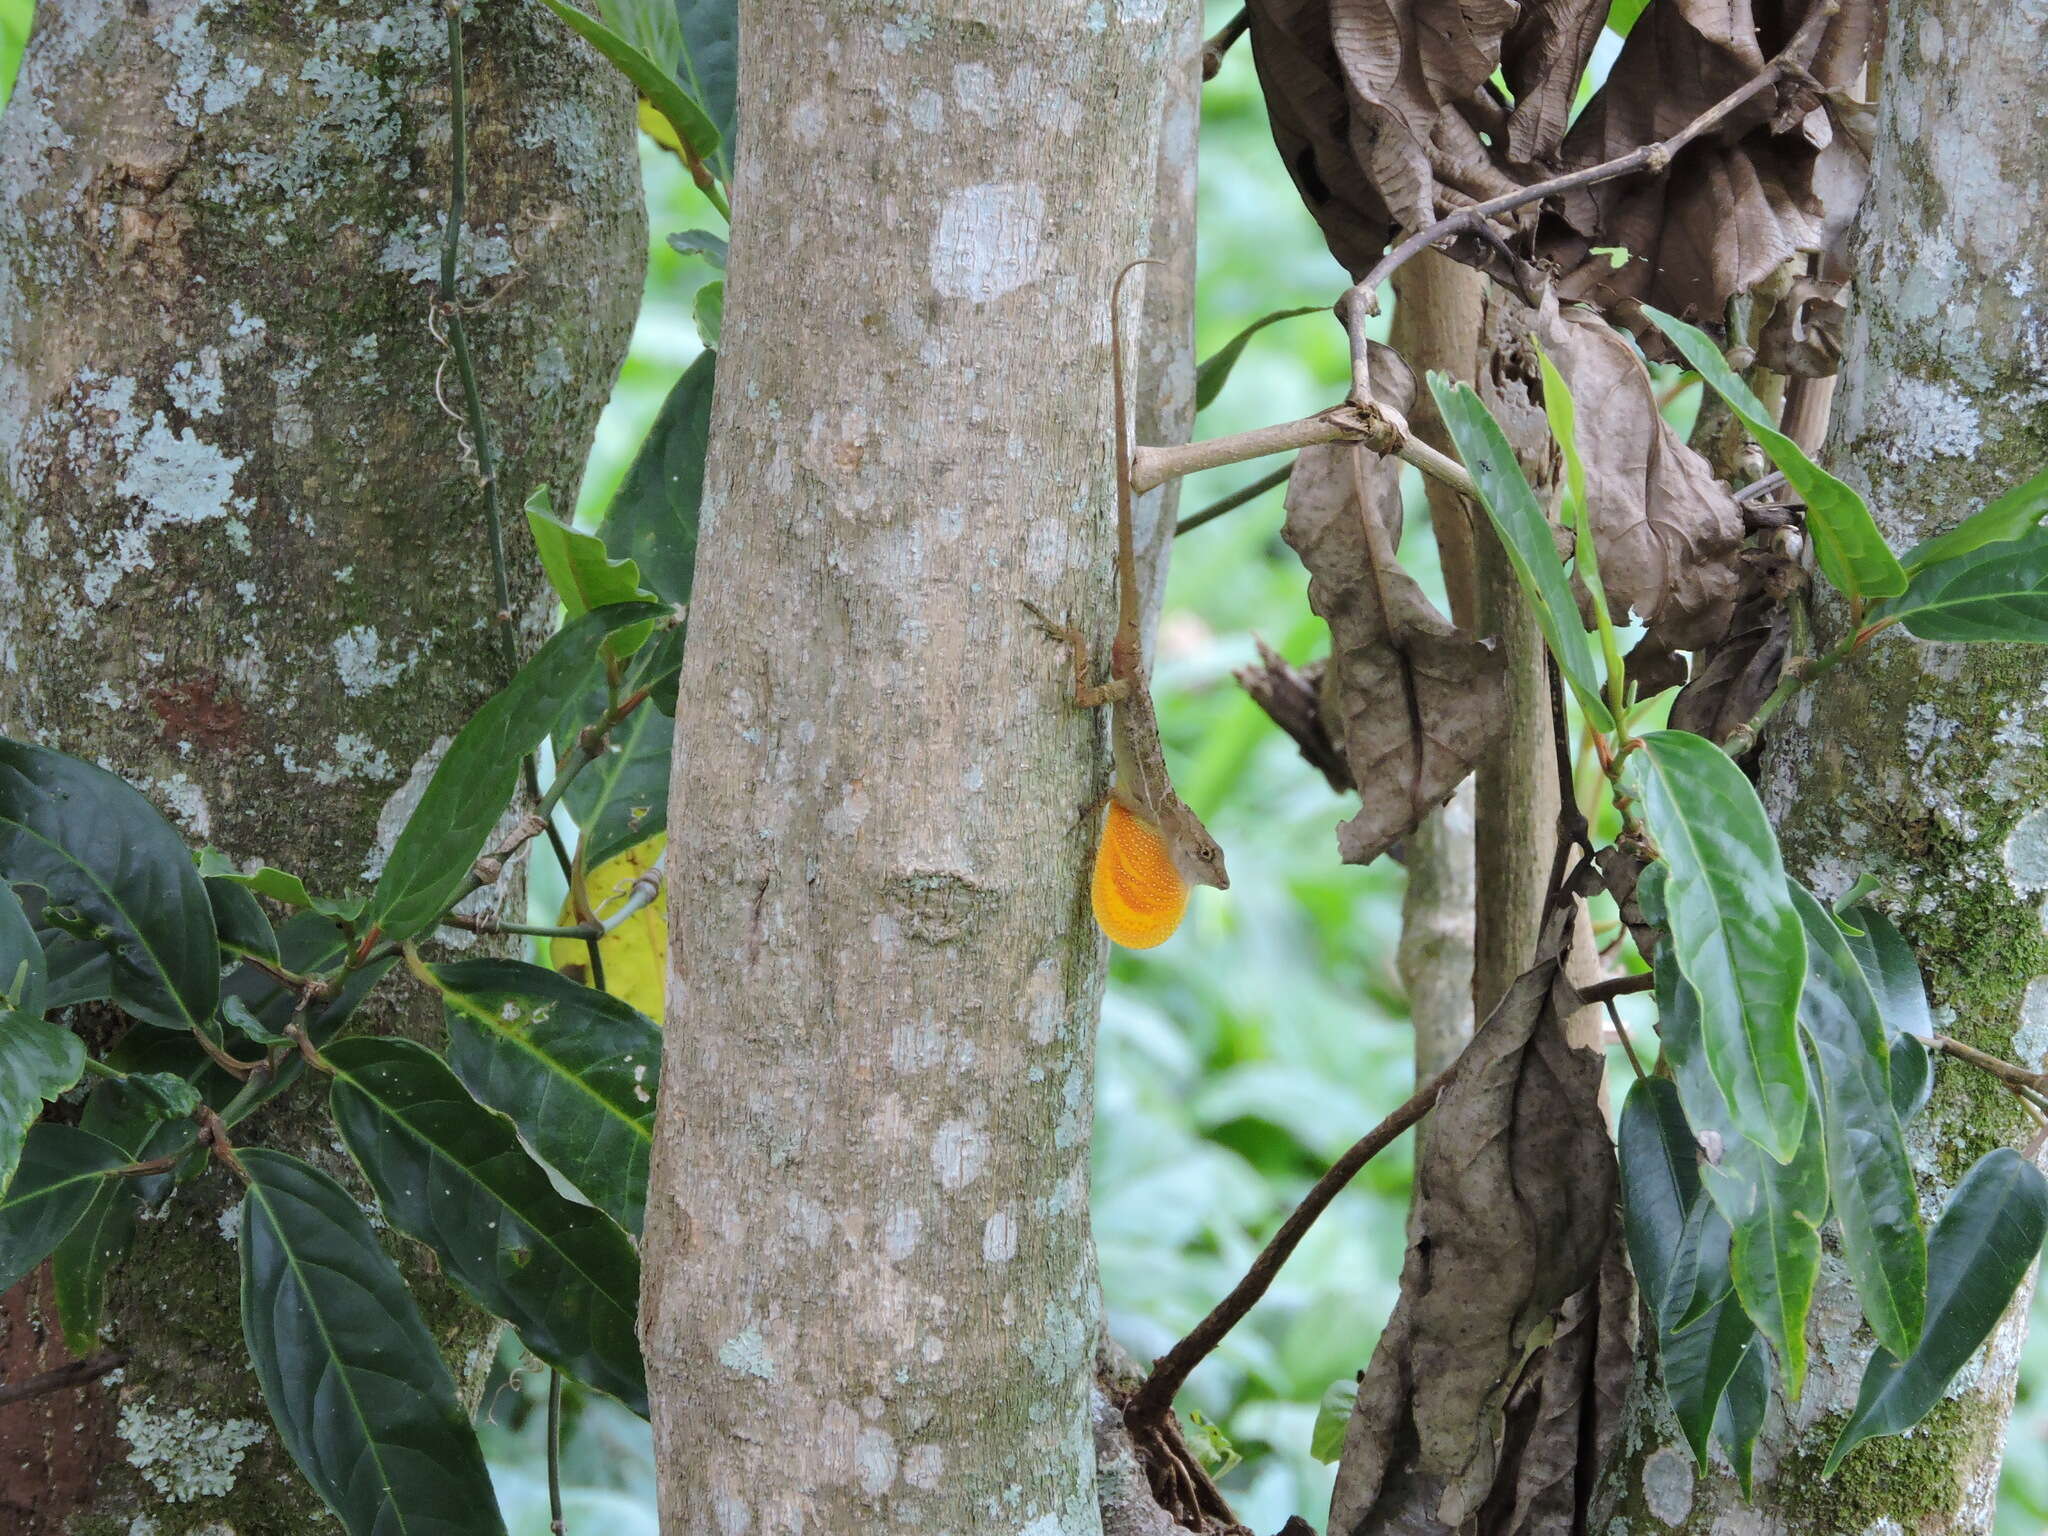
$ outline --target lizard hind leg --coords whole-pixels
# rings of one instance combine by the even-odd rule
[[[1073,667],[1073,699],[1078,707],[1094,708],[1120,701],[1128,695],[1129,685],[1124,679],[1111,678],[1100,684],[1092,683],[1089,679],[1087,639],[1078,628],[1057,623],[1029,599],[1019,599],[1046,635],[1070,647]]]

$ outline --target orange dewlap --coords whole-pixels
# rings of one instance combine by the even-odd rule
[[[1188,904],[1189,886],[1178,873],[1161,832],[1118,801],[1110,802],[1097,853],[1092,882],[1093,912],[1100,928],[1113,942],[1130,949],[1144,949],[1160,945],[1176,931]]]

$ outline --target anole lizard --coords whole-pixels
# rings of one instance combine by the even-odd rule
[[[1133,525],[1131,474],[1119,308],[1122,285],[1135,266],[1157,262],[1137,261],[1125,267],[1113,285],[1110,315],[1118,546],[1119,621],[1110,652],[1109,678],[1098,684],[1089,681],[1087,643],[1080,630],[1055,623],[1034,604],[1025,603],[1046,633],[1070,646],[1074,671],[1074,702],[1081,707],[1113,706],[1111,732],[1115,772],[1092,878],[1092,904],[1098,925],[1111,940],[1128,948],[1149,948],[1164,942],[1178,927],[1194,885],[1228,888],[1223,852],[1172,787],[1143,667]]]

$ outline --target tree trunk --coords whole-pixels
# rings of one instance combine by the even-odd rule
[[[1877,154],[1860,228],[1854,307],[1831,444],[1832,467],[1863,489],[1894,549],[1907,549],[2048,464],[2047,210],[2038,194],[2048,171],[2039,62],[2048,50],[2048,16],[2037,9],[1977,6],[1966,0],[1911,0],[1892,9],[1885,52]],[[2044,937],[2048,804],[2048,656],[2040,648],[1932,645],[1890,630],[1867,658],[1833,673],[1771,738],[1764,785],[1793,872],[1830,897],[1867,872],[1919,952],[1940,1026],[1980,1046],[2038,1067],[2048,1040],[2048,937]],[[1911,1435],[1867,1442],[1825,1483],[1817,1471],[1854,1398],[1871,1347],[1838,1261],[1830,1255],[1810,1332],[1812,1371],[1801,1403],[1775,1404],[1757,1453],[1757,1510],[1748,1514],[1724,1464],[1698,1476],[1672,1425],[1646,1402],[1641,1447],[1625,1469],[1612,1530],[1803,1532],[1901,1529],[1926,1535],[1989,1532],[2027,1310],[2022,1296],[1957,1390]],[[2023,1141],[2029,1129],[2015,1103],[1982,1078],[1943,1064],[1930,1110],[1907,1132],[1930,1213],[1984,1150]]]
[[[198,0],[68,0],[44,6],[0,138],[0,731],[104,763],[143,788],[193,840],[299,871],[316,892],[339,895],[369,882],[448,739],[505,677],[480,489],[435,391],[444,352],[427,328],[449,179],[448,63],[440,4],[405,0],[366,9],[337,0],[242,6]],[[628,90],[538,6],[488,5],[469,26],[472,189],[465,292],[509,510],[545,481],[567,505],[635,315],[645,244]],[[215,1528],[265,1536],[312,1529],[320,1507],[278,1446],[245,1359],[236,1300],[236,1259],[217,1222],[234,1191],[214,1172],[182,1189],[111,1282],[103,1339],[131,1357],[120,1376],[0,1410],[0,1526],[23,1533]],[[31,1278],[0,1308],[0,1375],[18,1380],[64,1361],[42,1279]],[[487,1364],[493,1329],[442,1286],[422,1298],[459,1371]],[[300,1092],[245,1132],[342,1169]],[[548,617],[523,523],[509,530],[516,633],[530,645]],[[425,1002],[393,985],[379,1023],[415,1034],[439,1028]]]
[[[989,2],[877,24],[865,6],[749,0],[733,252],[694,609],[678,717],[671,851],[674,980],[647,1237],[643,1314],[665,1526],[680,1531],[1010,1530],[1081,1533],[1101,1528],[1089,1416],[1099,1312],[1087,1219],[1092,1050],[1104,955],[1081,896],[1107,754],[1101,720],[1071,708],[1067,658],[1028,619],[1026,597],[1107,640],[1112,587],[1107,311],[1111,282],[1151,219],[1162,93],[1189,31],[1155,5],[1091,10]]]

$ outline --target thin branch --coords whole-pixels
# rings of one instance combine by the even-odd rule
[[[1215,78],[1220,71],[1224,57],[1230,49],[1249,28],[1248,7],[1241,7],[1229,21],[1204,43],[1201,56],[1202,78],[1205,82]]]
[[[1967,1045],[1948,1036],[1937,1034],[1929,1042],[1937,1051],[1977,1068],[2007,1084],[2038,1093],[2048,1091],[2048,1074],[2032,1071]]]
[[[1338,303],[1337,310],[1349,333],[1352,357],[1352,402],[1362,404],[1371,399],[1366,321],[1379,312],[1378,289],[1394,272],[1420,252],[1454,236],[1478,231],[1493,217],[1562,193],[1640,171],[1662,172],[1680,149],[1715,127],[1750,100],[1786,78],[1802,74],[1827,22],[1839,8],[1839,0],[1823,0],[1786,46],[1760,72],[1667,139],[1642,146],[1622,156],[1582,170],[1560,175],[1453,212],[1405,239],[1384,255]]]
[[[1650,991],[1654,986],[1654,974],[1646,972],[1611,978],[1574,988],[1582,1006],[1605,1002],[1618,997]]]
[[[1287,465],[1270,472],[1238,490],[1219,498],[1203,509],[1178,521],[1173,535],[1177,538],[1257,499],[1268,491],[1285,484],[1291,474],[1292,461]]]
[[[125,1352],[103,1352],[84,1360],[76,1361],[19,1382],[0,1383],[0,1407],[39,1396],[88,1384],[124,1366],[130,1358]]]
[[[1628,1059],[1638,1081],[1646,1079],[1648,1075],[1636,1051],[1628,1031],[1613,998],[1604,999],[1605,1009],[1614,1032]]]
[[[1357,442],[1382,455],[1392,454],[1468,497],[1477,493],[1463,467],[1414,436],[1396,416],[1374,403],[1361,408],[1348,404],[1299,420],[1181,446],[1137,446],[1132,458],[1132,488],[1138,494],[1195,472],[1323,443]]]
[[[1295,1208],[1231,1292],[1200,1323],[1153,1366],[1153,1370],[1127,1403],[1125,1419],[1135,1427],[1165,1414],[1190,1373],[1260,1299],[1314,1222],[1366,1164],[1428,1113],[1459,1066],[1455,1062],[1422,1086],[1403,1104],[1338,1159]]]
[[[547,1473],[550,1515],[550,1530],[553,1536],[565,1536],[566,1526],[563,1509],[561,1470],[562,1377],[560,1371],[550,1367],[546,1424],[547,1444]]]

